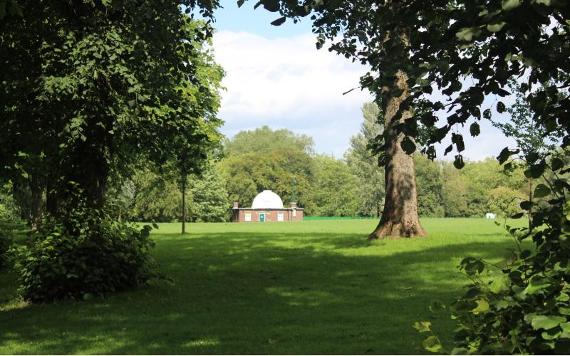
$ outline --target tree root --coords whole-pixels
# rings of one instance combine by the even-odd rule
[[[410,224],[387,222],[385,223],[380,223],[372,233],[368,236],[368,240],[373,240],[389,238],[394,239],[405,238],[420,237],[424,237],[428,234],[426,232],[419,223],[414,223]]]

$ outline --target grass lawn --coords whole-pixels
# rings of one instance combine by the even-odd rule
[[[480,219],[423,219],[422,223],[429,233],[428,238],[367,242],[365,237],[376,224],[376,220],[330,221],[308,221],[301,223],[233,224],[190,224],[188,235],[180,236],[178,224],[163,224],[152,234],[157,243],[154,253],[163,271],[173,282],[159,282],[139,290],[78,302],[66,302],[50,305],[28,305],[15,299],[15,277],[6,272],[0,273],[0,353],[64,354],[69,353],[110,353],[114,354],[161,353],[308,354],[423,353],[420,344],[423,337],[411,327],[414,321],[430,319],[443,342],[449,342],[454,325],[447,313],[430,313],[429,306],[433,301],[450,302],[468,280],[456,268],[462,257],[469,255],[485,257],[495,262],[507,256],[513,247],[512,240],[491,221]]]

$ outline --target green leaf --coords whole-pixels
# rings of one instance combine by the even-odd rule
[[[501,101],[500,100],[497,104],[497,112],[500,113],[504,113],[506,111],[506,107],[504,103]]]
[[[555,159],[554,157],[551,163],[551,166],[553,171],[556,171],[564,167],[564,163],[561,159],[556,157]]]
[[[508,289],[508,282],[506,278],[500,277],[496,277],[492,282],[489,287],[492,293],[498,294]]]
[[[462,268],[468,275],[472,275],[479,274],[484,270],[484,263],[480,260],[476,258],[472,257],[467,257],[462,260],[460,264]]]
[[[534,178],[538,178],[542,176],[545,171],[546,167],[546,163],[543,161],[540,162],[535,164],[532,164],[525,172],[525,176]]]
[[[551,329],[541,333],[541,337],[545,340],[555,340],[559,338],[561,336],[562,332],[561,330],[555,329]]]
[[[471,42],[473,40],[478,36],[481,34],[481,30],[479,28],[475,27],[471,27],[467,28],[463,28],[459,30],[456,34],[456,36],[459,40],[467,42]]]
[[[488,301],[484,299],[479,299],[477,300],[476,301],[477,305],[473,310],[472,308],[472,313],[477,315],[478,314],[484,313],[488,311],[490,308]]]
[[[286,20],[286,17],[282,17],[280,18],[279,18],[271,22],[271,25],[275,26],[279,26],[283,24]]]
[[[437,353],[441,351],[443,347],[442,346],[440,341],[437,336],[431,336],[427,337],[422,343],[423,348],[428,351],[433,353]]]
[[[534,197],[537,198],[542,198],[547,196],[551,194],[551,191],[549,187],[543,184],[538,184],[534,191]]]
[[[462,155],[456,155],[453,163],[454,167],[458,169],[462,169],[465,165]]]
[[[280,7],[280,5],[279,0],[261,0],[261,2],[265,9],[271,12],[275,12],[279,11]]]
[[[470,125],[470,133],[472,137],[475,137],[479,135],[480,133],[480,127],[478,123],[476,122],[475,122]]]
[[[508,160],[510,156],[514,154],[515,152],[510,150],[508,147],[504,147],[506,148],[503,148],[499,155],[497,157],[498,162],[499,160],[499,164],[503,164],[504,163]]]
[[[501,299],[503,300],[499,300],[495,305],[496,309],[498,310],[502,310],[507,308],[511,305],[507,300]]]
[[[452,133],[452,138],[451,136],[452,143],[454,143],[456,147],[458,152],[460,152],[464,151],[465,147],[463,136],[460,134]]]
[[[493,33],[498,32],[505,26],[506,22],[503,21],[498,23],[492,24],[490,24],[486,26],[488,31]]]
[[[502,9],[505,11],[509,11],[519,6],[520,6],[520,0],[503,0],[502,3]]]
[[[407,136],[405,136],[402,141],[401,144],[402,149],[409,155],[415,152],[416,148],[416,146],[414,142]]]
[[[562,330],[562,334],[559,336],[562,338],[570,338],[570,322],[564,322],[559,325]]]
[[[551,285],[551,283],[546,279],[536,275],[532,277],[531,278],[529,284],[526,288],[525,287],[524,293],[532,295],[537,293],[545,289]]]
[[[522,209],[528,211],[531,209],[532,205],[533,204],[529,201],[523,201],[519,204],[521,208]]]
[[[422,333],[431,331],[431,322],[427,321],[417,321],[413,324],[413,328],[417,330],[418,332]]]
[[[565,317],[550,315],[552,316],[542,315],[530,314],[524,319],[530,322],[534,330],[539,330],[541,329],[548,330],[552,329],[567,321]]]
[[[540,4],[547,6],[551,6],[552,2],[551,0],[535,0],[535,3]]]

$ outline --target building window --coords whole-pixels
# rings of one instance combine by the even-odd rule
[[[277,217],[277,221],[284,221],[284,213],[280,212],[282,213],[278,213]]]
[[[247,222],[251,222],[251,213],[245,213],[244,220]]]
[[[293,212],[292,213],[293,217],[296,217],[297,216],[296,211],[297,210],[293,208]]]

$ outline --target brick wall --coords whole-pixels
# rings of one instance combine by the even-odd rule
[[[303,221],[304,212],[303,209],[298,208],[292,209],[291,208],[285,209],[238,209],[234,208],[233,211],[232,221],[237,222],[260,222],[260,217],[263,213],[265,216],[265,222],[280,222]]]

